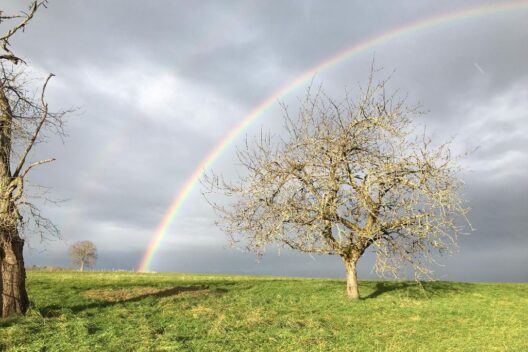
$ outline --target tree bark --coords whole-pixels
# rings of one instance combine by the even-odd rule
[[[3,233],[3,238],[0,244],[0,270],[2,287],[1,300],[2,305],[0,313],[2,317],[8,317],[15,314],[25,314],[29,305],[29,301],[25,285],[25,280],[26,276],[23,258],[23,252],[24,240],[15,233],[7,236]]]
[[[82,272],[83,272],[84,268],[84,260],[81,261],[81,262],[79,271]]]
[[[347,283],[347,295],[350,300],[359,300],[360,297],[359,294],[357,278],[357,271],[356,266],[358,260],[346,259],[344,261],[345,263]]]

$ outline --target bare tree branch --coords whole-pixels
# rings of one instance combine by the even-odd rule
[[[25,163],[26,158],[33,146],[37,138],[42,127],[48,118],[48,105],[45,101],[45,92],[49,81],[55,74],[49,74],[43,86],[41,95],[42,115],[40,120],[31,138],[19,160],[18,164],[13,174],[14,178],[18,176]]]
[[[0,55],[0,59],[8,60],[15,64],[21,62],[25,63],[25,61],[14,55],[9,48],[10,44],[9,41],[12,36],[20,30],[24,31],[25,28],[32,19],[38,8],[42,6],[46,7],[47,0],[41,0],[39,1],[35,0],[31,5],[28,13],[23,13],[22,17],[19,15],[9,16],[0,16],[0,20],[4,20],[17,19],[22,18],[23,20],[17,25],[9,29],[7,33],[0,37],[0,45],[6,54]]]
[[[28,166],[22,173],[20,176],[20,177],[24,178],[31,169],[36,166],[43,164],[52,162],[56,160],[55,158],[51,158],[49,159],[41,160],[33,163]]]

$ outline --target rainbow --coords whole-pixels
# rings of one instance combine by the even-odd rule
[[[138,271],[147,272],[158,248],[178,212],[202,175],[239,134],[244,130],[265,111],[275,104],[278,99],[287,95],[302,84],[309,80],[317,73],[376,46],[418,31],[465,19],[474,18],[496,13],[504,13],[514,10],[528,9],[528,1],[512,1],[466,8],[423,19],[401,26],[371,37],[346,49],[335,54],[318,64],[310,68],[296,78],[288,82],[253,108],[235,127],[226,134],[223,138],[201,162],[195,169],[173,201],[155,230],[148,247],[143,256],[139,265]]]

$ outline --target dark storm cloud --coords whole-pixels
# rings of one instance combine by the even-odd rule
[[[192,171],[229,129],[236,125],[251,108],[305,70],[364,39],[420,19],[467,7],[494,3],[478,1],[409,1],[399,4],[382,1],[277,1],[173,1],[169,2],[53,0],[47,10],[40,11],[27,31],[13,40],[15,51],[28,58],[42,77],[49,71],[57,74],[48,91],[52,107],[81,107],[69,120],[66,145],[55,139],[37,151],[33,158],[57,156],[57,163],[35,171],[32,181],[52,187],[54,198],[69,200],[56,208],[45,202],[40,207],[62,227],[66,242],[32,243],[33,249],[27,252],[29,263],[67,265],[66,246],[76,240],[92,238],[101,250],[99,268],[134,268],[159,220]],[[438,271],[440,277],[467,280],[526,280],[526,231],[528,189],[524,186],[528,171],[526,83],[528,79],[527,11],[512,11],[448,23],[404,36],[366,51],[315,75],[315,84],[323,83],[329,94],[343,95],[343,89],[364,81],[372,58],[385,69],[381,76],[397,69],[390,86],[409,94],[409,102],[420,101],[428,112],[425,121],[438,141],[455,135],[458,152],[481,147],[463,161],[471,171],[465,175],[468,197],[472,206],[471,220],[477,231],[460,241],[460,254],[446,261],[450,265]],[[342,275],[338,258],[316,258],[288,253],[278,257],[273,254],[256,265],[252,255],[225,249],[226,239],[212,223],[214,219],[197,186],[176,218],[153,270],[164,270],[328,276]],[[250,136],[261,128],[280,131],[280,110],[273,108],[247,129]],[[231,145],[213,167],[219,172],[234,175],[234,149]],[[294,112],[305,85],[282,98]],[[366,258],[359,273],[370,277],[371,258]],[[20,2],[1,5],[13,10]],[[494,269],[484,268],[495,261]]]
[[[207,37],[217,34],[210,31],[220,24],[225,24],[228,6],[218,6],[216,2],[190,4],[184,1],[173,1],[164,3],[119,1],[91,3],[79,0],[71,1],[55,1],[49,3],[46,17],[41,16],[33,22],[32,39],[20,39],[23,46],[31,46],[31,50],[40,49],[40,56],[55,64],[66,62],[75,63],[79,65],[85,64],[118,65],[129,59],[143,57],[161,61],[178,59],[181,54],[194,51],[197,43]],[[134,54],[131,58],[122,54]]]

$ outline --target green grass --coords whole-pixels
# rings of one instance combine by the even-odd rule
[[[425,283],[422,291],[414,282],[364,281],[360,283],[362,301],[350,302],[345,297],[344,280],[207,275],[112,273],[47,272],[29,271],[28,286],[32,306],[27,316],[0,320],[0,350],[17,351],[317,351],[528,351],[528,284],[500,284],[439,282]]]

